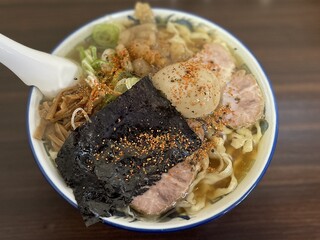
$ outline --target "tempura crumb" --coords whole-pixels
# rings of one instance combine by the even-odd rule
[[[147,3],[145,3],[137,2],[135,6],[135,16],[140,22],[140,24],[149,23],[155,23],[155,18],[152,10],[149,4]]]

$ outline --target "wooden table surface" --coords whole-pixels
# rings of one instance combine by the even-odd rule
[[[263,66],[273,85],[279,108],[280,129],[277,148],[272,162],[265,176],[258,186],[239,206],[219,219],[196,228],[180,232],[161,234],[150,234],[131,232],[99,223],[86,229],[78,212],[55,192],[39,171],[29,147],[26,130],[26,110],[29,88],[22,84],[15,75],[2,65],[0,67],[0,131],[1,135],[0,142],[0,239],[154,239],[300,239],[320,239],[320,67],[320,1],[313,0],[267,0],[251,1],[170,0],[155,0],[150,2],[155,7],[178,9],[200,15],[224,27],[241,39],[243,43],[249,47]],[[0,32],[26,45],[44,51],[49,52],[68,34],[91,19],[116,11],[132,8],[135,1],[63,0],[0,0]]]

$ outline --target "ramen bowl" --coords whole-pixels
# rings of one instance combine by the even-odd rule
[[[133,221],[128,217],[111,217],[101,219],[104,223],[125,229],[149,232],[161,232],[183,230],[203,224],[213,220],[223,215],[231,210],[239,204],[255,187],[261,179],[266,171],[271,160],[276,145],[277,133],[277,111],[276,104],[271,84],[259,63],[253,55],[238,39],[218,25],[202,18],[191,14],[174,10],[160,9],[153,9],[156,16],[172,16],[178,18],[190,19],[193,23],[200,23],[212,28],[217,36],[229,45],[232,49],[236,49],[236,53],[245,63],[255,77],[262,90],[265,101],[265,118],[269,124],[269,128],[262,137],[255,161],[249,171],[234,191],[223,197],[218,201],[210,205],[187,220],[182,218],[173,218],[167,221],[162,222],[142,221]],[[29,99],[27,116],[29,140],[36,162],[45,177],[55,190],[66,200],[73,206],[77,208],[77,204],[71,188],[67,186],[50,157],[42,141],[36,140],[33,135],[40,121],[40,117],[38,111],[39,104],[43,96],[37,88],[32,88]],[[91,34],[93,26],[102,22],[115,21],[123,19],[133,15],[133,11],[124,11],[104,16],[85,25],[74,32],[60,43],[52,53],[61,56],[66,56],[71,50],[75,48],[80,41],[86,38]]]

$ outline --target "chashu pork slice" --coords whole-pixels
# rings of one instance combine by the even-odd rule
[[[132,208],[141,213],[148,216],[158,216],[174,207],[177,201],[185,197],[189,189],[189,187],[195,178],[198,171],[197,169],[197,165],[193,165],[190,161],[193,157],[188,157],[185,161],[178,164],[174,167],[170,169],[167,173],[162,174],[161,180],[160,180],[154,185],[149,188],[145,193],[134,198],[131,204]]]
[[[210,69],[212,70],[218,79],[221,87],[224,87],[226,83],[230,81],[232,75],[235,70],[236,66],[234,57],[231,54],[225,47],[220,44],[216,43],[209,43],[204,45],[203,49],[199,52],[192,58],[188,61],[193,61],[202,63],[203,64],[209,64]]]
[[[166,173],[162,174],[161,179],[154,185],[149,188],[146,192],[141,195],[135,197],[131,203],[131,207],[137,211],[147,216],[158,216],[173,208],[178,201],[186,196],[190,186],[200,169],[200,164],[197,160],[197,153],[195,153],[188,157],[182,162],[178,164],[172,168]],[[197,134],[199,138],[203,141],[204,137],[204,130],[201,123],[199,121],[192,119],[188,119],[187,122],[191,129]]]
[[[252,74],[248,74],[243,70],[239,70],[233,74],[230,82],[229,82],[224,90],[222,98],[222,105],[226,105],[230,107],[230,114],[225,115],[225,119],[228,125],[233,128],[236,129],[243,127],[247,127],[253,124],[257,121],[263,117],[264,107],[265,103],[262,92],[255,78]]]

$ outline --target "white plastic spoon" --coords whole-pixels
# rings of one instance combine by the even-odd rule
[[[14,41],[5,36],[0,33],[0,62],[10,69],[13,72],[27,85],[32,86],[36,86],[45,96],[50,98],[55,96],[60,90],[76,83],[75,78],[80,74],[80,67],[70,60],[43,52],[32,49]]]

